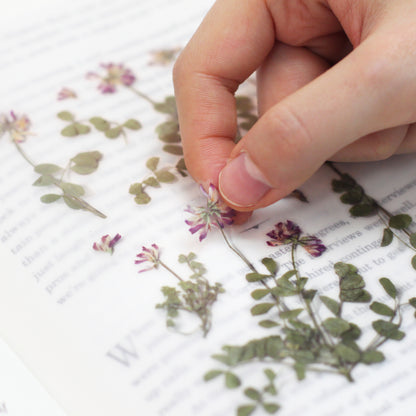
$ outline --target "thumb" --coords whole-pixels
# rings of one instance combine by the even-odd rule
[[[344,59],[323,74],[281,101],[265,113],[233,150],[229,161],[220,173],[219,182],[220,191],[224,199],[233,207],[242,211],[255,209],[266,206],[284,197],[305,181],[328,159],[339,150],[361,137],[373,132],[414,121],[411,103],[416,101],[415,75],[413,68],[405,67],[398,59],[394,59],[395,40],[385,36],[374,35],[368,38]]]

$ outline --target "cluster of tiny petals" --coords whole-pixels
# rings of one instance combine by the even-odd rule
[[[107,252],[111,254],[113,254],[115,244],[121,239],[121,235],[120,234],[116,234],[112,239],[111,236],[107,234],[101,237],[101,241],[99,243],[95,242],[94,241],[93,248],[94,250],[99,251]]]
[[[199,240],[201,241],[206,238],[207,235],[211,228],[223,228],[227,225],[231,225],[233,222],[233,217],[235,216],[235,212],[222,201],[216,187],[212,184],[210,184],[208,190],[208,194],[201,186],[201,190],[207,198],[207,203],[206,207],[191,207],[189,206],[184,210],[194,215],[189,219],[185,220],[186,224],[190,226],[189,231],[193,234],[199,232]]]
[[[0,136],[8,131],[13,141],[20,143],[24,142],[27,138],[27,136],[33,134],[29,132],[31,124],[30,120],[27,116],[23,114],[19,116],[12,111],[10,113],[10,119],[7,115],[3,114],[0,115]]]
[[[266,234],[272,239],[266,242],[270,246],[274,246],[290,244],[300,244],[308,253],[314,257],[318,257],[327,249],[320,239],[314,236],[306,236],[300,237],[302,231],[299,226],[290,220],[289,220],[285,222],[280,222],[275,225],[275,229]]]
[[[149,248],[143,246],[141,252],[135,257],[139,260],[135,260],[135,264],[149,263],[148,267],[145,268],[138,271],[139,273],[147,271],[155,268],[157,269],[160,263],[160,249],[156,244],[152,244]]]
[[[77,96],[76,92],[71,89],[67,88],[68,87],[64,87],[59,91],[57,100],[63,100],[71,98],[77,98]]]
[[[97,88],[103,93],[112,93],[116,92],[117,85],[121,85],[128,86],[132,85],[136,80],[135,76],[131,70],[127,68],[122,64],[104,63],[99,66],[105,70],[105,74],[101,75],[95,72],[91,72],[87,73],[87,79],[96,79],[101,80]]]

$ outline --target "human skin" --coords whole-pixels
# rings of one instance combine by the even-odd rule
[[[193,178],[205,187],[210,183],[218,185],[222,196],[232,208],[248,213],[258,208],[267,206],[284,197],[304,182],[327,160],[352,162],[381,160],[396,154],[414,152],[416,148],[416,49],[416,0],[217,0],[176,62],[173,75],[186,165]],[[237,145],[233,142],[236,132],[236,112],[234,94],[240,84],[257,70],[259,120]],[[249,214],[240,214],[240,221],[246,219]]]

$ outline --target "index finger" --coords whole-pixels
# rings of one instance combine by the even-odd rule
[[[258,68],[274,45],[275,35],[273,20],[263,0],[219,0],[214,5],[176,62],[174,70],[174,83],[185,159],[188,170],[196,181],[206,186],[210,182],[218,186],[218,173],[224,167],[233,148],[236,134],[236,113],[234,93],[240,84]]]

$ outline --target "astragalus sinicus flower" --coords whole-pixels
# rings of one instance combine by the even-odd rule
[[[300,237],[302,232],[299,226],[290,220],[286,221],[275,224],[275,229],[266,234],[266,235],[272,239],[266,242],[270,246],[275,246],[291,244],[302,246],[308,253],[314,257],[318,257],[327,249],[320,239],[314,236],[306,236]]]
[[[0,136],[7,132],[9,133],[12,140],[17,143],[21,143],[25,141],[28,135],[33,134],[29,131],[31,124],[30,119],[25,115],[23,114],[19,116],[14,113],[14,111],[10,111],[10,118],[5,114],[0,114]]]
[[[104,69],[104,74],[100,74],[96,72],[91,72],[87,73],[87,79],[95,79],[100,81],[98,88],[102,93],[112,93],[116,92],[118,86],[122,85],[125,86],[131,86],[135,82],[136,78],[131,70],[127,68],[122,64],[107,63],[103,63],[99,66]]]
[[[207,235],[208,231],[212,228],[222,228],[233,223],[233,219],[235,212],[222,201],[216,187],[210,183],[207,194],[201,186],[201,190],[207,198],[207,205],[204,207],[193,207],[189,206],[184,210],[194,215],[185,221],[191,228],[188,230],[193,234],[199,232],[199,240],[202,241]]]
[[[68,87],[64,87],[59,91],[57,99],[59,100],[63,100],[71,98],[77,98],[77,96],[76,92],[71,89],[67,88]]]
[[[160,263],[160,249],[156,244],[152,244],[149,248],[143,246],[141,252],[135,257],[139,260],[135,260],[135,264],[149,263],[148,267],[143,269],[139,270],[139,273],[144,272],[150,270],[154,268],[157,269]]]
[[[115,237],[111,238],[111,236],[107,234],[101,237],[101,241],[99,242],[100,243],[94,242],[93,247],[94,250],[99,251],[107,252],[111,254],[113,254],[115,244],[121,239],[121,235],[116,233]]]

